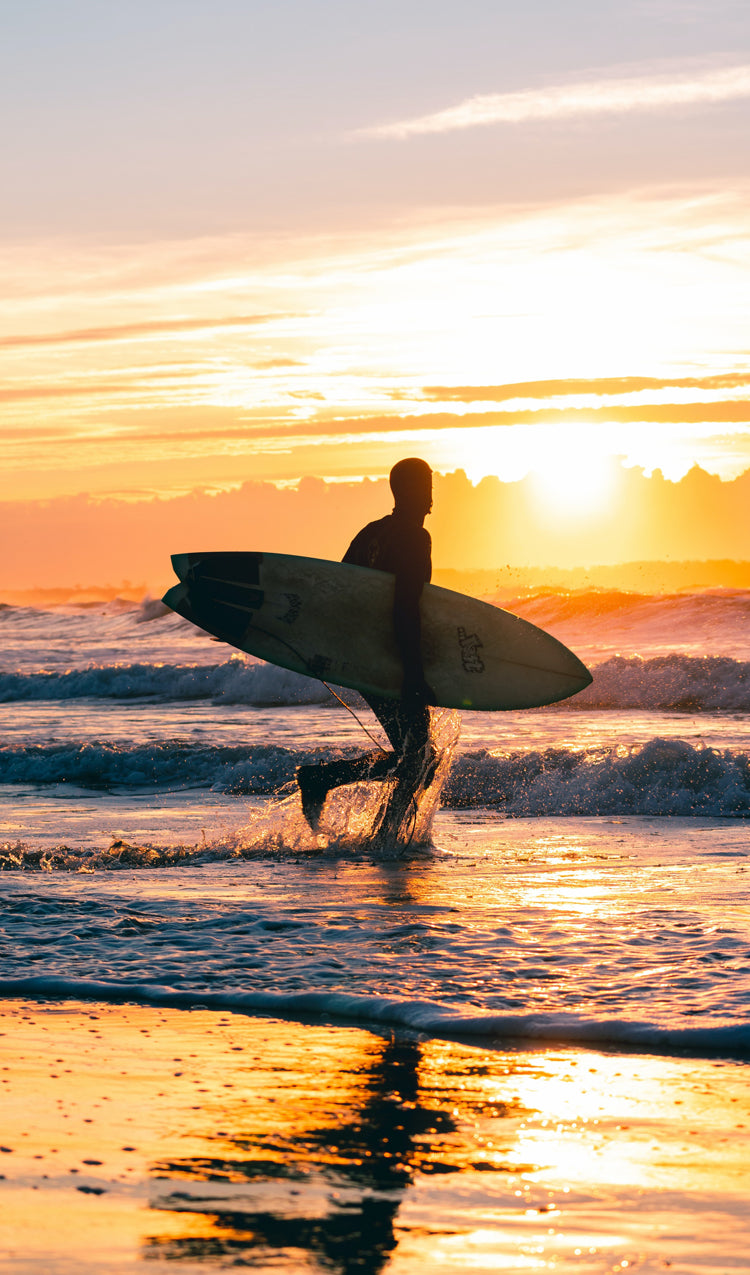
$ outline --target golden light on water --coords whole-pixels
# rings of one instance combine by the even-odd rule
[[[3,1131],[7,1241],[44,1269],[54,1269],[58,1254],[83,1265],[99,1257],[129,1272],[144,1260],[190,1262],[192,1269],[211,1269],[217,1260],[264,1263],[282,1271],[392,1271],[402,1275],[431,1270],[546,1270],[573,1258],[591,1275],[662,1256],[667,1235],[670,1255],[691,1265],[742,1252],[750,1237],[745,1207],[747,1094],[741,1065],[563,1048],[493,1048],[218,1013],[95,1005],[49,1006],[8,1002],[0,1025],[6,1030]]]

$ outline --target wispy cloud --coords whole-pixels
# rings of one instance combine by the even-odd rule
[[[270,423],[260,419],[240,425],[228,422],[215,427],[181,430],[181,445],[186,451],[197,441],[242,439],[250,450],[265,440],[288,448],[305,441],[328,445],[346,443],[350,439],[395,434],[431,434],[446,430],[506,427],[522,425],[607,424],[655,423],[668,424],[727,424],[750,425],[750,400],[732,400],[707,403],[664,404],[651,403],[635,406],[615,406],[588,408],[558,408],[476,412],[459,414],[447,411],[417,415],[355,415],[330,419],[321,418],[304,423],[295,420],[275,418]],[[174,433],[159,435],[152,426],[143,425],[143,440],[174,439]],[[137,426],[131,436],[134,441],[140,435]]]
[[[144,338],[177,335],[184,333],[218,330],[262,325],[296,316],[285,314],[262,314],[214,318],[173,318],[37,334],[23,334],[0,337],[0,348],[9,348],[69,344],[127,341]]]
[[[510,93],[476,95],[446,109],[412,118],[358,130],[358,136],[404,139],[415,135],[434,134],[492,124],[510,124],[608,114],[666,110],[679,107],[726,102],[750,97],[750,64],[729,67],[697,69],[679,74],[660,73],[568,83]]]
[[[745,373],[725,373],[701,377],[677,377],[665,378],[643,377],[574,378],[511,383],[500,385],[446,386],[423,386],[420,395],[430,401],[471,403],[531,398],[535,399],[554,398],[584,394],[615,395],[674,389],[698,389],[706,391],[739,388],[750,384],[750,367]],[[401,399],[413,396],[401,390],[392,392],[391,397]]]
[[[290,422],[285,426],[284,435],[289,442],[312,438],[320,442],[341,442],[354,437],[395,433],[426,433],[448,429],[528,425],[601,424],[655,423],[684,425],[693,424],[727,424],[750,425],[750,400],[679,403],[649,403],[623,406],[520,409],[515,411],[493,411],[456,414],[450,412],[430,413],[423,415],[371,415],[302,424]],[[278,426],[268,428],[260,425],[252,429],[252,440],[281,436]]]

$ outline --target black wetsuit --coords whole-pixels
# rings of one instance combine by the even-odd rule
[[[303,774],[315,774],[315,782],[327,790],[366,779],[379,779],[394,775],[409,788],[414,787],[428,757],[430,717],[426,703],[366,695],[364,697],[381,723],[394,752],[375,751],[353,759],[299,768],[300,784]],[[407,603],[417,603],[423,587],[431,578],[431,537],[422,524],[395,511],[390,515],[369,524],[357,534],[344,555],[343,562],[390,572],[396,577],[395,592],[396,602],[402,596]],[[411,676],[421,680],[421,659],[417,666],[404,668],[406,682]]]
[[[429,583],[431,576],[431,539],[427,530],[412,519],[395,512],[367,525],[353,539],[343,558],[344,563],[369,567],[396,575],[396,591],[418,600],[424,584]],[[380,721],[398,757],[402,757],[408,746],[409,751],[421,748],[429,738],[429,712],[425,705],[407,707],[402,701],[378,696],[364,696]],[[417,670],[405,667],[406,678]],[[395,759],[390,758],[388,763],[392,766]]]

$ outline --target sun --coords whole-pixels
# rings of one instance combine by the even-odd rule
[[[601,513],[610,501],[613,493],[615,470],[614,458],[604,453],[576,446],[571,440],[565,441],[546,443],[543,450],[534,459],[531,470],[533,496],[538,507],[549,516],[584,519]]]

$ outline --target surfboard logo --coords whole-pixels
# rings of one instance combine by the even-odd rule
[[[463,626],[458,626],[457,631],[463,669],[468,673],[482,673],[486,667],[479,654],[479,650],[484,645],[476,633],[468,634]]]
[[[286,599],[288,603],[288,608],[285,614],[279,617],[282,622],[291,625],[297,620],[301,610],[302,600],[298,593],[288,592],[283,595]]]

